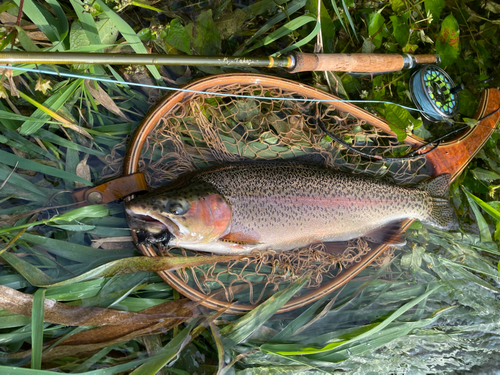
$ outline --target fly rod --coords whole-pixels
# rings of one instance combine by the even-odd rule
[[[125,65],[179,65],[202,66],[239,67],[286,68],[292,73],[311,71],[340,71],[362,73],[378,73],[399,71],[403,69],[409,69],[418,64],[425,64],[440,63],[439,55],[381,54],[364,53],[354,54],[321,54],[295,53],[282,57],[240,57],[218,56],[183,56],[156,54],[104,53],[46,52],[17,52],[1,51],[0,56],[0,64],[102,64]]]

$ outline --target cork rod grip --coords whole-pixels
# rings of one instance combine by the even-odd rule
[[[368,54],[317,54],[295,53],[293,56],[295,63],[290,72],[294,73],[306,71],[338,71],[375,73],[397,71],[401,70],[405,67],[405,59],[402,55],[394,54]],[[433,55],[418,55],[414,57],[416,62],[436,62],[436,57]]]

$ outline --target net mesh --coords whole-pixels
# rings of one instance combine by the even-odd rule
[[[388,177],[402,184],[414,183],[428,177],[425,157],[390,162],[366,158],[331,139],[318,128],[317,123],[319,118],[331,133],[358,150],[383,157],[397,157],[407,154],[411,147],[398,141],[393,134],[389,134],[349,113],[340,111],[335,103],[313,102],[304,100],[312,98],[302,93],[298,84],[298,91],[285,90],[275,86],[231,84],[211,87],[209,91],[237,95],[265,97],[265,99],[195,94],[178,104],[158,122],[147,138],[141,153],[139,170],[144,173],[149,187],[155,189],[185,172],[220,163],[239,161],[243,159],[260,160],[307,158],[321,159],[326,164],[332,167],[350,171]],[[235,301],[257,304],[275,292],[285,287],[295,278],[307,272],[311,274],[309,285],[298,293],[313,289],[334,278],[357,262],[372,249],[373,245],[361,238],[348,242],[343,250],[327,253],[323,244],[284,252],[255,252],[244,261],[208,265],[177,271],[178,279],[206,295],[213,295],[228,302]],[[120,172],[125,144],[116,146],[106,160],[108,166],[104,172],[108,178]],[[179,249],[167,249],[160,246],[154,250],[164,256],[197,255],[197,253]]]

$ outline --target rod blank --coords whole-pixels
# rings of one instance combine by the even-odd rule
[[[200,66],[240,67],[285,68],[293,73],[308,71],[338,71],[368,73],[391,72],[413,67],[416,63],[439,63],[439,56],[431,55],[365,54],[317,54],[295,53],[290,56],[280,57],[250,57],[208,56],[185,56],[150,54],[83,53],[65,52],[9,52],[1,51],[0,56],[0,64],[91,64],[134,65],[177,65]]]

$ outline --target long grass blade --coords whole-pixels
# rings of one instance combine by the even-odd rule
[[[290,2],[287,6],[287,12],[280,12],[272,17],[250,38],[236,51],[234,55],[237,56],[248,52],[248,50],[243,51],[244,48],[262,35],[275,25],[284,20],[288,16],[290,16],[305,6],[308,0],[296,0]]]
[[[347,6],[345,2],[345,0],[342,0],[342,4],[347,18],[352,30],[356,40],[359,40],[357,34],[354,24],[354,23],[350,14]]]
[[[246,314],[235,322],[224,327],[221,331],[221,333],[225,350],[228,350],[244,340],[253,333],[256,329],[262,325],[280,308],[309,280],[309,276],[306,275],[299,278],[283,290],[276,293],[260,305]]]
[[[308,35],[297,42],[271,55],[274,56],[279,56],[288,52],[294,49],[296,49],[306,44],[310,41],[315,37],[316,37],[321,30],[321,23],[317,21],[315,26],[314,28]]]
[[[348,31],[346,27],[343,19],[339,11],[339,9],[336,3],[336,0],[331,0],[331,3],[334,10],[342,26],[346,32],[347,33]]]
[[[469,197],[473,200],[482,208],[492,217],[497,221],[500,221],[500,212],[495,209],[489,204],[485,202],[468,191],[467,189],[463,188],[463,190],[467,195]]]
[[[123,36],[134,50],[136,52],[139,54],[147,54],[148,52],[144,46],[142,42],[135,32],[128,23],[124,21],[121,17],[112,10],[101,0],[95,0],[115,25]],[[161,80],[161,76],[156,66],[152,65],[146,66],[156,80]]]
[[[488,225],[477,205],[475,198],[472,194],[468,193],[464,187],[463,189],[466,194],[470,207],[474,213],[480,232],[481,240],[484,242],[491,242],[492,238],[490,230]],[[492,210],[494,208],[490,207]]]
[[[78,79],[63,89],[59,90],[57,94],[50,97],[43,103],[44,106],[50,108],[54,111],[58,111],[69,99],[73,94],[78,87],[83,84],[83,79]],[[44,125],[38,121],[34,122],[30,120],[23,123],[20,130],[20,134],[25,135],[31,135]],[[38,119],[43,119],[47,120],[51,117],[42,111],[42,110],[38,109],[31,114],[31,118]]]
[[[374,324],[372,328],[350,339],[336,342],[328,344],[321,348],[317,348],[295,344],[285,344],[281,345],[269,344],[265,344],[261,346],[261,350],[268,352],[275,352],[282,355],[303,355],[324,353],[335,349],[338,350],[344,345],[357,341],[371,337],[383,329],[414,306],[430,295],[438,290],[442,285],[438,285],[427,291],[427,292],[407,303],[398,309],[382,322]]]
[[[72,181],[79,182],[87,186],[92,186],[93,184],[87,180],[76,175],[53,167],[41,164],[31,160],[27,160],[23,158],[5,151],[0,150],[0,158],[1,162],[7,165],[14,166],[18,165],[19,168],[25,169],[64,179],[67,179]]]
[[[309,15],[305,15],[296,18],[289,22],[284,25],[261,40],[245,51],[247,53],[262,46],[266,45],[275,41],[286,35],[290,34],[290,32],[295,30],[310,22],[317,22],[316,17]]]
[[[43,345],[44,319],[44,313],[45,289],[38,289],[34,295],[32,307],[32,353],[31,368],[40,370],[41,368]]]
[[[190,334],[198,320],[199,319],[195,319],[164,347],[159,354],[137,369],[132,372],[131,375],[151,375],[156,373],[169,363],[191,340]]]
[[[23,12],[31,19],[34,24],[38,26],[43,33],[47,36],[50,41],[56,45],[60,41],[59,36],[56,32],[57,29],[53,26],[57,23],[53,17],[50,16],[47,20],[47,14],[40,9],[36,3],[32,0],[24,0],[23,7]],[[21,0],[15,0],[15,2],[19,7]]]

